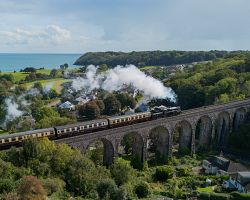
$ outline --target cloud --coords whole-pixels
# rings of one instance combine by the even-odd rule
[[[42,45],[51,45],[51,44],[55,45],[59,45],[63,44],[68,43],[72,40],[72,37],[70,31],[59,26],[55,25],[50,25],[42,29],[27,29],[17,28],[16,30],[12,31],[0,31],[0,37],[1,41],[5,44],[12,45]]]
[[[97,0],[45,0],[41,1],[31,0],[0,0],[0,16],[1,20],[0,29],[0,43],[2,52],[71,52],[104,51],[110,50],[119,51],[146,50],[171,50],[175,49],[188,50],[198,50],[221,49],[231,50],[240,49],[249,49],[250,43],[250,26],[248,26],[250,15],[250,0],[182,0],[178,1],[174,0],[107,0],[103,1]]]

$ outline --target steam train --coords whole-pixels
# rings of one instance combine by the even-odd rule
[[[151,111],[131,114],[127,115],[115,116],[107,118],[100,119],[72,124],[68,125],[58,126],[51,128],[40,129],[23,132],[8,134],[0,136],[0,149],[6,149],[12,146],[21,146],[23,141],[32,138],[36,138],[47,137],[52,140],[55,140],[61,138],[93,132],[117,127],[124,126],[136,123],[143,122],[160,118],[165,117],[173,116],[177,115],[181,113],[180,107],[170,107],[160,106],[158,107],[154,107]]]

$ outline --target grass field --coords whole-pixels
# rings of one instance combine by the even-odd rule
[[[4,74],[9,74],[13,75],[14,79],[14,82],[17,82],[25,79],[27,75],[28,77],[29,73],[21,72],[4,72]],[[40,73],[49,75],[51,71],[51,69],[40,69],[42,70],[37,70],[37,73]]]
[[[40,82],[44,87],[47,85],[49,85],[59,93],[61,92],[62,88],[62,83],[69,82],[71,81],[69,79],[59,78],[54,78],[56,79],[40,80],[26,83],[22,84],[24,85],[28,88],[26,89],[30,89],[36,82]]]
[[[139,69],[141,69],[141,70],[154,69],[159,68],[159,66],[145,66]]]
[[[8,134],[9,133],[4,130],[0,129],[0,135],[4,134]]]
[[[214,192],[214,187],[213,186],[209,186],[209,187],[202,188],[198,188],[197,191],[200,193],[205,193],[203,192],[207,193],[211,193]]]

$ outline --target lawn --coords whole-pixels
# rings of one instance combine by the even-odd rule
[[[42,80],[34,81],[22,84],[24,85],[28,88],[27,89],[31,88],[34,84],[34,83],[39,82],[45,87],[47,84],[47,86],[51,86],[54,89],[59,93],[61,92],[62,88],[62,84],[66,82],[70,82],[72,80],[68,79],[60,78],[56,78],[54,79]]]
[[[214,186],[210,186],[208,187],[203,188],[199,188],[198,187],[197,192],[202,193],[210,193],[214,192]]]

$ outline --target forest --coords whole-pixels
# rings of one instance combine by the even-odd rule
[[[234,100],[238,100],[243,99],[250,96],[250,57],[249,53],[237,53],[239,54],[229,55],[224,58],[217,59],[209,62],[205,64],[204,63],[195,65],[193,68],[182,71],[178,71],[175,75],[165,82],[166,85],[171,87],[176,94],[177,98],[177,104],[181,106],[182,109],[187,109],[220,103],[225,103]]]
[[[121,52],[114,52],[108,51],[110,52],[89,52],[81,56],[74,64],[77,65],[86,66],[91,64],[96,65],[100,65],[105,64],[112,68],[118,65],[124,65],[131,64],[135,65],[139,67],[148,66],[165,66],[177,64],[182,64],[196,62],[206,61],[213,60],[217,58],[221,58],[225,56],[237,53],[238,52],[216,51],[207,51],[209,52],[201,51],[148,51],[136,52],[134,51],[129,53]]]

